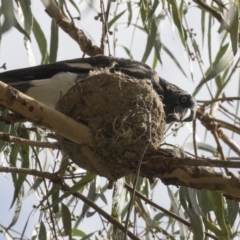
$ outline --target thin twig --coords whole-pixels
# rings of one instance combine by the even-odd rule
[[[104,54],[105,41],[107,40],[107,44],[109,53],[109,55],[111,55],[110,50],[110,44],[108,34],[108,16],[110,7],[109,4],[111,4],[111,1],[108,1],[108,5],[107,9],[108,9],[106,13],[105,8],[103,0],[101,0],[100,3],[101,14],[102,22],[102,32],[101,47],[100,47],[102,50]]]
[[[130,215],[133,204],[135,197],[135,193],[138,180],[140,172],[142,161],[147,149],[149,145],[152,140],[151,131],[151,114],[149,110],[144,108],[143,107],[143,111],[145,111],[147,118],[147,142],[145,147],[143,150],[142,154],[140,155],[140,159],[139,159],[137,168],[134,180],[133,189],[129,205],[126,219],[125,228],[124,239],[127,240],[128,223],[130,218]]]
[[[125,230],[124,226],[121,224],[110,215],[103,210],[102,208],[98,206],[87,197],[78,192],[74,193],[72,193],[72,195],[78,198],[88,205],[92,208],[102,216],[109,222],[113,224],[113,225],[119,229],[124,232]],[[59,184],[61,188],[64,192],[69,192],[70,188],[65,182],[61,181],[56,183]],[[129,237],[134,240],[141,240],[138,237],[128,230],[127,229],[127,233],[128,237]]]
[[[4,172],[9,173],[7,172],[22,174],[33,175],[39,177],[45,178],[59,185],[64,192],[68,192],[70,191],[70,187],[60,178],[58,177],[56,173],[52,173],[46,172],[30,169],[19,168],[13,167],[0,167],[0,172]],[[112,223],[115,227],[119,228],[120,230],[124,232],[125,230],[124,226],[121,224],[110,215],[104,211],[101,207],[98,206],[87,197],[78,192],[77,193],[73,193],[71,194],[81,200],[88,205],[105,218],[108,222]],[[131,232],[127,230],[127,234],[131,239],[136,240],[140,240],[140,238],[139,238]]]
[[[171,212],[160,206],[147,198],[139,192],[137,191],[135,191],[135,195],[144,201],[148,204],[161,211],[171,217],[172,217],[178,221],[182,223],[190,228],[191,228],[191,223],[183,219],[174,213]],[[133,188],[129,185],[126,183],[124,183],[124,186],[127,190],[132,192],[133,190]],[[213,239],[218,239],[215,236],[207,232],[205,232],[206,236],[211,237]]]
[[[35,147],[47,148],[56,149],[60,149],[60,147],[57,142],[52,142],[54,143],[48,142],[43,142],[37,141],[26,139],[21,138],[13,136],[10,135],[6,133],[0,132],[0,139],[3,141],[15,143],[22,145],[25,145]]]
[[[99,54],[103,54],[103,51],[97,46],[93,44],[91,40],[87,37],[83,31],[75,26],[73,21],[67,17],[59,6],[52,0],[50,0],[46,1],[42,0],[42,3],[45,5],[46,9],[46,13],[52,18],[56,20],[56,22],[62,29],[64,31],[73,39],[76,41],[83,52],[84,53],[90,56],[94,56]]]
[[[220,107],[219,111],[220,111],[233,121],[235,121],[236,125],[239,121],[240,123],[240,117],[235,114],[231,112],[226,108],[222,105],[220,103]],[[231,116],[234,118],[229,117]]]
[[[215,102],[218,102],[231,101],[237,100],[238,102],[240,99],[240,97],[224,97],[222,98],[215,98],[211,100],[197,100],[198,103],[205,103],[200,107],[205,107]]]
[[[49,222],[50,221],[47,221],[49,225],[50,229],[54,230],[53,231],[53,235],[56,240],[57,238],[57,232],[55,227],[56,223],[55,225],[52,209],[53,208],[50,208],[46,211],[49,211],[50,220],[51,222],[51,226]],[[35,156],[35,158],[38,164],[40,171],[43,171],[40,160],[39,159],[38,155],[35,149],[32,146],[32,150]],[[45,178],[43,178],[43,182],[45,189],[46,192],[44,193],[42,190],[42,195],[45,196],[49,194],[49,189],[48,191],[47,183]],[[50,205],[49,198],[46,198],[47,204],[49,207]]]

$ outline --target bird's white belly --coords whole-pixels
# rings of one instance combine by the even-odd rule
[[[75,83],[77,78],[77,74],[68,72],[62,72],[55,75],[50,79],[35,80],[31,81],[31,85],[33,85],[33,86],[29,88],[25,94],[49,106],[50,107],[54,108],[56,104],[59,100]]]

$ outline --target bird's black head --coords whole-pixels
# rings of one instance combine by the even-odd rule
[[[185,92],[181,93],[177,92],[174,95],[165,97],[163,103],[164,101],[164,108],[166,116],[166,122],[169,123],[176,121],[183,122],[191,121],[195,119],[196,112],[197,106],[196,101],[193,96],[190,95]]]

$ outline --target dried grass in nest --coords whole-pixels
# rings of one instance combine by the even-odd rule
[[[146,108],[151,114],[151,126],[152,140],[148,148],[147,153],[158,149],[163,137],[165,126],[165,116],[161,99],[153,89],[149,80],[138,80],[128,76],[118,73],[111,73],[106,70],[93,72],[89,77],[79,82],[73,87],[62,97],[58,104],[58,110],[68,116],[87,125],[92,130],[95,145],[94,149],[88,146],[75,144],[67,140],[61,140],[60,144],[63,151],[68,154],[72,161],[82,168],[99,175],[104,176],[110,180],[115,180],[119,178],[130,174],[135,173],[137,164],[142,153],[142,149],[146,146],[148,137],[147,128],[147,119]]]

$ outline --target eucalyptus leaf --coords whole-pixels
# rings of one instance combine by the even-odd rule
[[[48,58],[47,43],[45,35],[42,30],[39,24],[35,18],[33,20],[33,32],[35,37],[40,51],[42,56],[41,64],[48,63]]]
[[[226,45],[220,47],[220,48],[214,62],[212,67],[209,67],[205,75],[206,75],[206,77],[202,79],[196,88],[193,94],[194,95],[196,95],[203,85],[210,80],[217,76],[222,72],[227,69],[234,59],[234,55],[230,44],[226,44]]]
[[[63,224],[65,235],[69,236],[70,239],[71,237],[72,229],[71,224],[72,220],[71,222],[71,214],[68,207],[65,204],[61,203],[62,214],[62,218]]]

